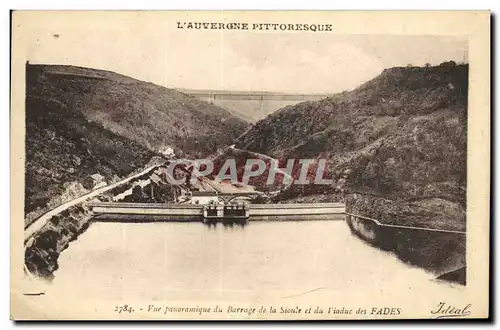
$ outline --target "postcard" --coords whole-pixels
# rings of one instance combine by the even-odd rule
[[[490,11],[16,11],[12,12],[11,117],[11,318],[15,320],[340,320],[489,318],[490,174]]]

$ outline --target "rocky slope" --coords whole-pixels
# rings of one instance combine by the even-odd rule
[[[468,65],[457,65],[453,62],[447,62],[435,67],[398,67],[384,70],[379,76],[352,91],[335,95],[317,102],[306,102],[283,108],[257,123],[238,140],[237,147],[270,155],[279,159],[302,158],[327,159],[328,174],[336,180],[332,186],[293,187],[283,199],[293,199],[316,196],[323,201],[327,195],[334,200],[344,199],[350,211],[379,219],[384,222],[460,230],[465,230],[466,190],[466,164]]]
[[[232,139],[241,134],[248,125],[225,110],[182,93],[106,71],[67,66],[26,65],[26,164],[25,203],[26,225],[47,210],[65,201],[82,195],[100,184],[113,182],[139,168],[143,168],[167,146],[194,157],[213,152],[216,148],[232,143]]]
[[[144,194],[139,184],[145,180],[149,179],[156,169],[155,167],[131,180],[105,192],[104,192],[93,198],[88,198],[51,217],[45,225],[25,242],[25,264],[26,268],[31,274],[48,279],[53,279],[54,272],[58,269],[58,259],[60,254],[69,246],[71,242],[77,239],[79,235],[87,230],[91,223],[93,213],[89,203],[98,201],[107,202],[113,201],[125,191],[139,188],[140,194]],[[163,193],[162,197],[172,199],[170,191],[166,190],[167,186],[157,192]],[[120,198],[115,201],[128,201]]]

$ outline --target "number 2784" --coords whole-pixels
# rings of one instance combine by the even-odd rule
[[[127,313],[131,314],[130,313],[134,312],[134,310],[131,305],[126,304],[124,305],[119,305],[121,306],[115,305],[114,312],[119,313],[117,314]]]

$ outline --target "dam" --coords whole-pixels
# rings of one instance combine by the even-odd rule
[[[92,203],[91,205],[95,220],[104,221],[149,222],[161,221],[168,222],[193,222],[200,221],[205,222],[209,220],[230,221],[235,219],[253,221],[293,221],[330,220],[336,218],[343,218],[345,211],[345,205],[341,203],[317,203],[295,204],[262,204],[226,203],[199,205],[201,204],[170,204],[148,203],[119,203]],[[212,217],[208,212],[213,211],[217,212]],[[236,194],[225,194],[231,196]]]
[[[215,204],[212,200],[206,204],[159,204],[137,203],[97,203],[92,205],[92,210],[94,214],[94,221],[101,222],[145,223],[152,222],[200,222],[210,225],[221,223],[225,226],[241,225],[245,226],[250,222],[319,222],[342,222],[357,237],[376,248],[394,252],[398,257],[411,263],[431,270],[436,274],[441,275],[456,270],[461,269],[454,281],[465,284],[465,247],[466,233],[461,231],[433,228],[386,224],[374,219],[346,212],[346,204],[338,203],[263,204],[250,204],[234,201],[238,193],[219,194],[226,197],[226,201],[221,200]],[[437,242],[443,242],[442,246]]]
[[[448,296],[459,295],[463,290],[459,284],[436,279],[436,273],[424,269],[429,260],[440,264],[439,275],[464,267],[465,234],[385,225],[373,219],[360,217],[347,212],[343,203],[262,204],[246,203],[244,211],[248,213],[243,225],[234,221],[224,222],[225,214],[213,221],[206,221],[205,209],[206,205],[235,207],[235,201],[262,194],[255,192],[215,193],[221,203],[210,203],[213,192],[192,192],[190,202],[168,203],[135,203],[89,201],[90,219],[88,226],[60,255],[51,285],[38,287],[28,292],[44,292],[36,298],[39,302],[56,300],[62,310],[76,299],[104,299],[110,301],[141,300],[186,302],[191,301],[204,302],[233,300],[244,302],[276,300],[285,303],[305,303],[328,299],[335,305],[335,297],[342,293],[339,303],[348,303],[344,293],[355,296],[368,295],[383,302],[387,294],[407,299],[420,296],[422,288]],[[411,258],[416,246],[417,253],[426,255],[422,265],[405,263],[400,257]],[[436,249],[437,243],[444,240],[451,249]]]

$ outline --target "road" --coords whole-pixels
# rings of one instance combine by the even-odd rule
[[[89,193],[60,205],[44,214],[29,225],[24,232],[24,238],[25,242],[37,232],[55,215],[63,211],[88,199],[90,199],[116,187],[126,183],[136,178],[141,176],[155,168],[162,165],[155,165],[149,167],[142,171],[134,175],[128,177],[120,181],[110,185],[94,190]],[[263,158],[270,161],[274,159],[266,155],[250,152],[252,154],[259,158]],[[213,187],[213,181],[209,185],[215,190],[221,190],[221,192],[226,191],[229,187],[224,185],[220,187]],[[288,174],[278,169],[277,172],[289,177]],[[244,189],[231,186],[232,189],[236,188],[237,191],[246,190]],[[291,184],[292,178],[285,188],[286,190]],[[231,149],[238,151],[243,152],[245,151],[233,148]],[[185,161],[189,161],[191,160],[183,159]]]
[[[278,160],[267,155],[260,153],[242,149],[237,149],[239,148],[232,147],[231,149],[237,152],[247,153],[255,158],[269,161],[271,163],[276,163],[279,161]],[[282,189],[283,191],[288,189],[293,183],[294,180],[292,176],[280,168],[276,168],[276,173],[281,174],[287,179],[282,180],[287,183]]]
[[[110,185],[94,190],[89,193],[60,205],[44,214],[37,219],[29,226],[25,229],[24,234],[24,238],[25,242],[37,232],[49,221],[51,217],[65,210],[86,200],[97,196],[116,187],[126,183],[147,173],[160,165],[153,165],[138,173],[130,176],[122,180]]]

